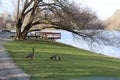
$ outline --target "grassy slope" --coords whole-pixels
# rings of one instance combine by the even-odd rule
[[[52,42],[38,41],[14,41],[12,42],[8,42],[3,46],[7,49],[6,50],[10,52],[10,56],[12,56],[14,60],[20,68],[22,68],[24,71],[32,76],[32,80],[66,80],[71,78],[90,77],[96,77],[100,76],[105,77],[120,77],[120,60],[116,59],[114,59],[93,53],[91,52],[76,48],[66,45],[59,43]],[[36,55],[34,59],[26,59],[25,56],[30,53],[32,52],[32,47],[36,47],[36,50],[35,48]],[[52,55],[55,54],[62,56],[62,61],[53,61],[48,58]]]

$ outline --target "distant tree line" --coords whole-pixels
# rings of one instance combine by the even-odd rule
[[[104,21],[105,27],[105,29],[110,30],[120,30],[120,10],[116,10],[114,14],[110,17]]]
[[[11,15],[6,12],[4,12],[0,14],[0,29],[3,30],[8,30],[15,29],[15,25],[14,22],[15,24],[14,20],[13,20]]]

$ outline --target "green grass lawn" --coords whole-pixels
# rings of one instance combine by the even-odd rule
[[[4,44],[5,49],[9,52],[10,55],[13,59],[15,63],[27,73],[30,75],[32,80],[68,80],[72,78],[91,77],[120,77],[120,61],[119,59],[115,59],[98,54],[93,53],[85,50],[80,49],[70,46],[60,43],[55,42],[39,41],[15,41],[11,42],[8,42]],[[25,58],[28,54],[32,52],[32,47],[36,47],[35,52],[36,54],[34,59],[27,59]],[[54,61],[49,59],[51,55],[53,55],[56,54],[62,57],[62,60],[60,61]]]

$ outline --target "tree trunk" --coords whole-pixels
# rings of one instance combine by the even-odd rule
[[[28,32],[29,30],[30,29],[26,28],[21,32],[21,28],[17,28],[16,31],[16,39],[19,40],[25,40]]]
[[[24,29],[24,31],[22,33],[21,38],[25,40],[28,32],[30,30],[28,29]]]
[[[16,37],[14,37],[18,40],[25,40],[28,32],[30,30],[28,29],[24,29],[22,33],[20,28],[17,28],[16,31]]]
[[[16,26],[16,39],[20,40],[21,38],[22,33],[21,33],[22,21],[21,17],[17,19]]]
[[[22,39],[21,38],[21,34],[22,36],[21,32],[21,28],[20,27],[16,27],[16,37],[14,37],[18,40]]]
[[[22,33],[21,37],[24,41],[25,40],[28,32],[27,30],[23,32]]]
[[[21,38],[24,39],[26,39],[27,34],[31,28],[32,27],[30,22],[27,26],[26,24],[26,26],[22,32]]]

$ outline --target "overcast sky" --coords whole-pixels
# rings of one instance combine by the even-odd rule
[[[89,7],[94,11],[96,12],[100,19],[104,20],[109,17],[118,9],[120,9],[120,0],[74,0],[75,2],[80,3],[82,2],[82,4]]]
[[[87,6],[91,8],[95,13],[96,11],[96,13],[100,19],[104,20],[109,17],[118,9],[120,9],[120,0],[72,0],[74,1],[78,4],[82,4],[81,3],[85,6]],[[2,2],[3,3],[1,9],[0,7],[0,12],[7,11],[11,12],[9,13],[13,12],[13,8],[10,7],[12,7],[10,3],[11,0],[1,0]]]
[[[0,7],[0,13],[5,12],[3,11],[8,11],[10,13],[14,12],[13,11],[13,5],[11,4],[11,0],[0,0],[2,3]]]

